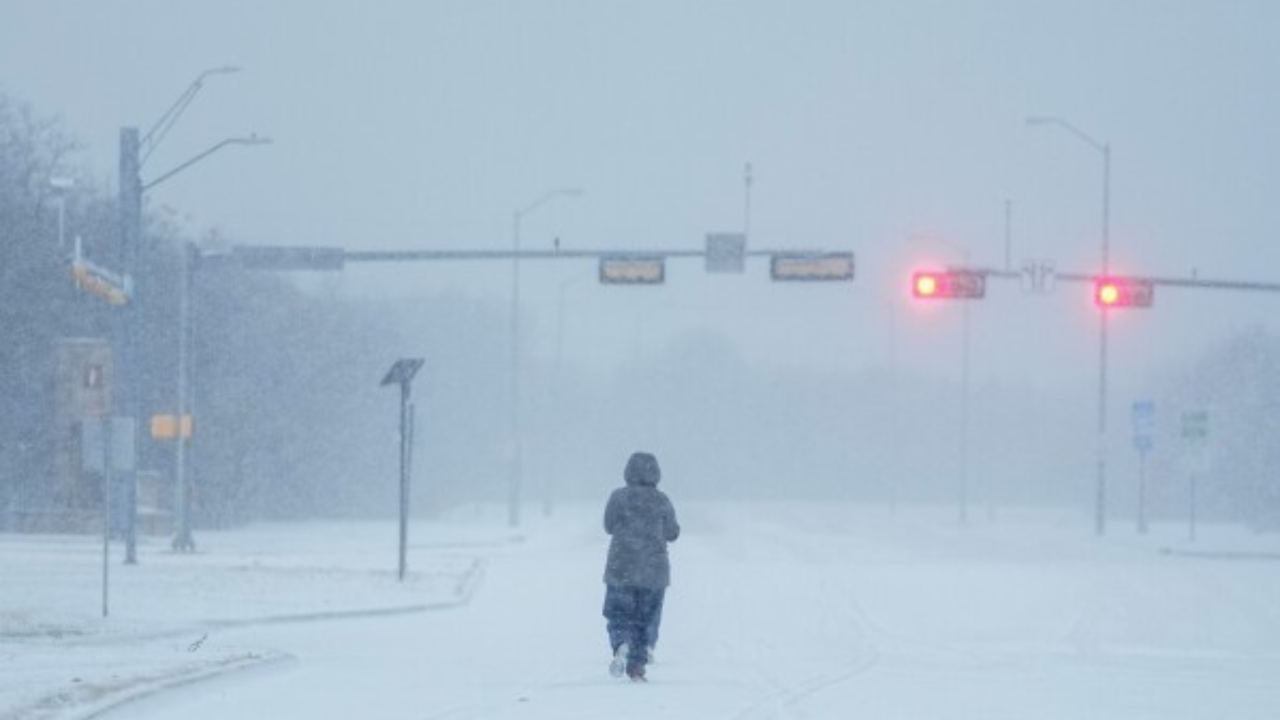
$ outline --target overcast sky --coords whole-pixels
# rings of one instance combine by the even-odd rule
[[[1012,203],[1013,262],[1045,258],[1064,270],[1092,273],[1100,261],[1102,155],[1060,127],[1027,128],[1026,115],[1057,114],[1112,148],[1112,255],[1115,268],[1146,274],[1280,280],[1280,92],[1280,5],[1268,1],[1080,0],[1062,2],[918,0],[811,2],[515,2],[3,1],[0,5],[0,89],[63,121],[88,146],[81,160],[114,188],[120,126],[149,127],[202,70],[230,64],[244,71],[211,79],[143,173],[151,178],[224,138],[255,132],[275,140],[267,147],[229,148],[152,191],[147,202],[188,214],[195,235],[214,227],[241,243],[345,246],[353,249],[510,247],[513,213],[556,187],[580,187],[584,195],[553,200],[523,220],[526,247],[700,248],[706,232],[742,229],[745,213],[744,164],[752,163],[751,244],[756,249],[813,247],[856,251],[859,278],[853,287],[771,286],[761,262],[742,277],[706,276],[697,261],[672,262],[662,289],[599,288],[590,262],[527,265],[523,293],[534,354],[551,355],[558,293],[566,295],[566,350],[570,355],[648,353],[690,330],[722,333],[752,361],[853,369],[892,361],[954,374],[961,316],[956,305],[922,308],[905,300],[907,271],[921,263],[1004,264],[1006,200]],[[1086,287],[1061,284],[1053,298],[1027,297],[1007,282],[972,307],[976,375],[1086,389],[1096,382],[1097,325]],[[1268,326],[1279,296],[1160,290],[1153,310],[1117,315],[1113,356],[1117,382],[1137,394],[1151,373],[1245,327]],[[496,265],[357,268],[322,284],[323,290],[350,293],[452,290],[508,303],[510,267]]]

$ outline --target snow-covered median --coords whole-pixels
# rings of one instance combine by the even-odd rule
[[[113,542],[108,566],[107,617],[103,617],[103,563],[101,538],[59,535],[0,535],[0,719],[83,718],[153,690],[289,658],[275,649],[226,646],[219,642],[220,629],[253,623],[316,620],[337,617],[407,612],[454,606],[467,601],[484,568],[477,551],[511,542],[499,532],[452,531],[446,526],[412,535],[406,578],[398,580],[398,534],[394,523],[310,522],[197,533],[198,553],[174,554],[165,538],[141,538],[137,565],[124,566],[122,549]]]

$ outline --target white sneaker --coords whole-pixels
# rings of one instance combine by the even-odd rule
[[[612,677],[621,677],[625,670],[629,648],[627,643],[621,643],[615,652],[609,667],[609,672]]]

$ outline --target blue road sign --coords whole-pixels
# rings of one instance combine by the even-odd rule
[[[1147,400],[1133,402],[1132,407],[1133,439],[1134,447],[1140,451],[1149,451],[1153,446],[1153,435],[1155,415],[1154,402]]]

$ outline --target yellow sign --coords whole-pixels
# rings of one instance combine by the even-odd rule
[[[171,414],[160,414],[151,416],[151,435],[154,440],[168,440],[177,438],[179,428],[176,416]],[[181,435],[184,440],[192,438],[193,427],[192,416],[184,413],[181,424]]]
[[[93,270],[89,265],[82,263],[77,263],[72,266],[71,274],[78,288],[99,296],[106,300],[109,304],[120,306],[128,303],[128,297],[125,290]]]
[[[852,281],[854,277],[854,257],[852,252],[838,252],[821,254],[776,254],[772,256],[771,271],[772,280],[829,281]]]

